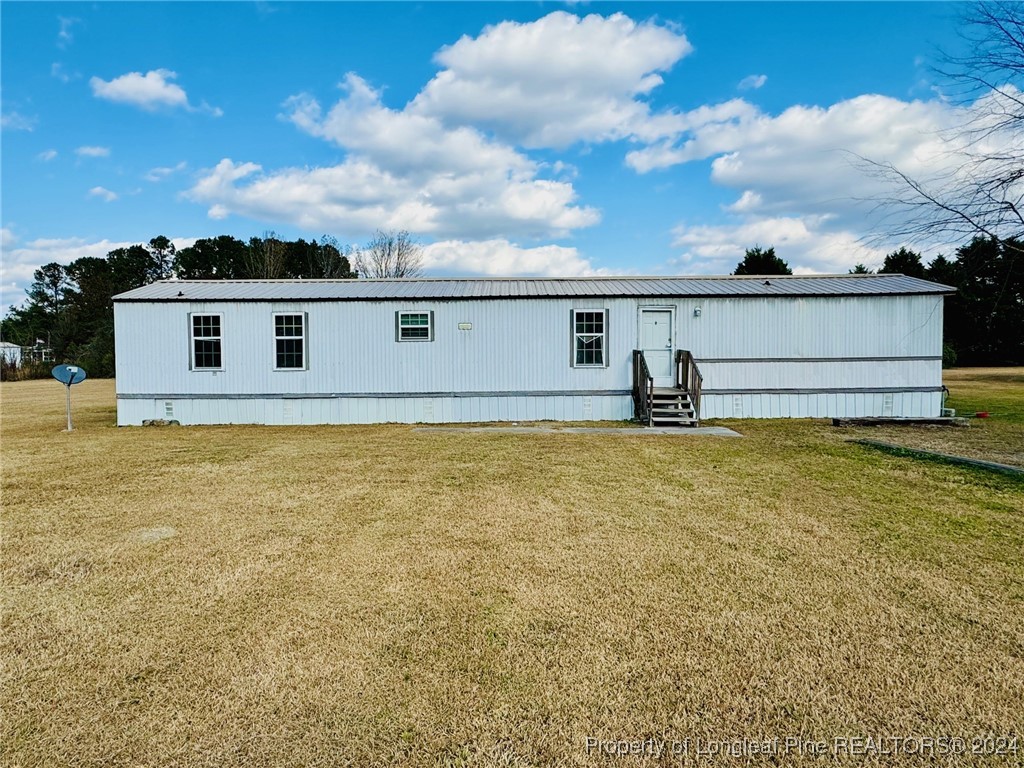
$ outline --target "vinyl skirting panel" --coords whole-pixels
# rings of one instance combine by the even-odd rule
[[[185,425],[242,424],[288,425],[403,423],[451,423],[521,421],[613,421],[633,418],[632,396],[619,391],[607,393],[452,393],[396,397],[357,395],[294,396],[276,395],[229,396],[143,395],[119,395],[117,406],[118,426],[140,425],[148,419],[174,419]],[[785,418],[880,417],[932,417],[940,415],[942,393],[929,388],[881,389],[826,391],[704,393],[701,403],[701,420],[728,418]]]

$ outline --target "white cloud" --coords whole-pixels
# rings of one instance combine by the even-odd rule
[[[893,162],[915,175],[950,167],[950,145],[941,134],[958,119],[957,108],[937,101],[905,101],[878,95],[865,95],[836,103],[830,107],[794,106],[777,115],[766,114],[742,100],[734,100],[732,109],[706,108],[704,119],[694,119],[690,128],[670,142],[630,152],[626,161],[640,172],[712,158],[712,179],[721,185],[741,189],[755,189],[771,207],[782,208],[792,199],[818,198],[825,204],[851,190],[865,191],[872,182],[850,160],[855,155]]]
[[[448,125],[470,124],[491,129],[505,139],[530,147],[564,147],[578,141],[603,141],[634,137],[647,141],[675,132],[673,113],[652,114],[644,98],[663,82],[661,75],[693,49],[683,33],[651,21],[638,23],[620,13],[607,17],[592,15],[582,18],[559,10],[533,22],[521,23],[509,21],[485,28],[477,38],[465,37],[438,52],[434,59],[444,67],[426,86],[408,108],[414,113],[438,117]]]
[[[38,117],[25,115],[15,110],[11,110],[0,114],[0,128],[11,130],[33,131],[38,121]]]
[[[710,159],[710,180],[719,187],[734,191],[737,198],[724,208],[726,222],[710,226],[680,225],[676,245],[684,248],[684,261],[703,272],[694,259],[718,260],[714,268],[731,271],[746,247],[775,245],[780,256],[798,268],[819,271],[845,271],[860,261],[870,266],[880,264],[885,251],[908,243],[894,241],[869,247],[862,240],[879,227],[873,201],[892,193],[887,183],[865,172],[860,157],[891,163],[916,178],[949,180],[960,173],[958,151],[964,147],[949,133],[978,107],[961,108],[942,101],[906,101],[878,95],[861,95],[826,107],[795,105],[778,114],[765,113],[742,99],[686,114],[691,125],[672,139],[630,152],[626,161],[640,173]],[[1005,152],[1012,145],[1005,135],[993,134],[985,139]],[[950,243],[913,243],[929,257]]]
[[[101,157],[109,157],[111,153],[109,147],[95,146],[81,146],[75,149],[75,154],[81,157],[92,157],[96,158]]]
[[[102,199],[105,202],[111,202],[118,199],[118,195],[114,192],[101,186],[97,186],[90,189],[87,194],[88,197],[94,197]]]
[[[81,78],[81,74],[78,72],[74,72],[70,73],[65,70],[62,63],[58,62],[54,62],[51,66],[51,76],[66,84],[74,80]]]
[[[68,17],[58,16],[59,26],[57,45],[61,48],[65,48],[72,43],[74,39],[73,30],[75,25],[82,23],[81,19],[74,17]]]
[[[209,217],[219,220],[233,214],[264,221],[281,221],[314,230],[338,229],[366,233],[378,228],[399,229],[442,237],[493,237],[497,233],[511,233],[521,236],[557,236],[598,221],[597,211],[572,205],[575,195],[570,184],[539,180],[494,182],[487,173],[461,178],[438,174],[421,181],[394,175],[364,160],[352,159],[334,167],[306,169],[288,168],[267,174],[257,164],[223,160],[186,193],[190,199],[209,204]]]
[[[741,90],[755,90],[760,88],[767,82],[767,76],[763,74],[753,74],[745,77],[738,83],[737,87]]]
[[[186,169],[187,165],[186,161],[182,161],[171,167],[156,167],[147,172],[143,178],[148,181],[153,182],[159,182],[174,174]]]
[[[307,95],[294,96],[286,102],[287,118],[307,133],[324,138],[373,160],[377,164],[397,173],[433,174],[439,171],[456,174],[471,173],[482,168],[494,168],[511,175],[522,176],[532,173],[535,167],[533,162],[507,145],[488,140],[476,129],[468,127],[447,128],[436,118],[387,108],[381,102],[380,93],[355,74],[349,73],[341,85],[345,96],[324,116],[318,102]]]
[[[17,237],[10,228],[4,227],[0,229],[0,249],[6,251],[14,246],[17,241]]]
[[[680,225],[675,228],[673,245],[683,249],[681,256],[673,262],[680,272],[707,274],[730,274],[743,257],[745,250],[753,246],[774,247],[777,255],[787,262],[795,273],[844,273],[857,263],[881,264],[887,249],[865,245],[855,231],[830,229],[831,221],[828,216],[748,217],[726,225]]]
[[[622,14],[578,16],[559,11],[529,23],[506,22],[485,28],[478,37],[464,37],[435,55],[442,69],[411,102],[396,110],[383,104],[380,92],[352,72],[342,81],[342,97],[328,108],[307,93],[294,96],[285,103],[283,117],[307,133],[330,141],[347,152],[341,162],[330,167],[265,169],[257,163],[223,159],[215,168],[207,170],[185,196],[206,205],[210,216],[219,220],[232,215],[311,228],[369,232],[379,227],[403,229],[443,240],[509,240],[561,237],[600,221],[599,211],[579,204],[573,182],[576,170],[562,162],[537,162],[517,147],[563,147],[573,143],[628,139],[642,143],[670,138],[689,128],[686,116],[673,112],[653,112],[646,99],[662,82],[662,75],[693,49],[682,31],[653,21],[637,22]]]
[[[714,136],[715,131],[724,130],[736,125],[745,125],[762,114],[756,106],[742,99],[737,98],[714,105],[703,105],[676,117],[675,133],[638,150],[629,151],[626,156],[626,163],[640,174],[703,158],[694,154],[693,149],[696,135]]]
[[[222,111],[218,108],[211,107],[204,102],[197,108],[190,105],[186,91],[179,85],[171,81],[177,78],[177,73],[166,69],[157,69],[144,73],[130,72],[107,81],[95,76],[90,79],[90,85],[95,96],[110,101],[134,105],[148,111],[155,111],[162,108],[181,108],[190,111],[204,111],[218,117],[222,115]]]
[[[497,276],[520,275],[545,276],[580,276],[597,274],[588,260],[581,257],[576,248],[551,245],[525,248],[504,239],[472,242],[451,240],[432,243],[423,247],[424,267],[428,270],[445,273]]]
[[[54,149],[49,149],[41,152],[37,155],[37,159],[43,162],[50,162],[58,156],[58,152]]]
[[[281,221],[313,229],[338,229],[368,233],[378,228],[397,228],[441,238],[557,237],[598,222],[598,211],[576,205],[576,193],[571,182],[541,178],[544,168],[510,146],[487,138],[475,129],[467,127],[446,128],[437,118],[388,108],[381,103],[380,94],[359,77],[350,73],[342,85],[345,94],[326,114],[316,100],[304,94],[288,100],[284,117],[309,134],[332,141],[349,152],[339,165],[319,168],[287,168],[265,173],[260,165],[225,159],[202,177],[188,193],[189,198],[209,205],[209,216],[219,219],[234,214],[262,220]]]
[[[757,210],[763,206],[763,199],[760,193],[748,189],[743,191],[742,195],[733,203],[727,206],[727,210],[736,213],[744,213]]]

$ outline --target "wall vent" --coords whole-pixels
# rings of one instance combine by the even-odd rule
[[[893,393],[884,393],[883,398],[882,417],[891,417],[893,414]]]
[[[592,408],[592,398],[589,396],[583,396],[582,401],[583,419],[588,420],[592,418],[593,409]]]
[[[167,420],[174,420],[174,403],[171,401],[164,401],[164,418]]]
[[[733,418],[742,418],[743,414],[743,404],[741,395],[733,395]]]

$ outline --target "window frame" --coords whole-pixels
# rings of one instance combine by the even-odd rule
[[[570,367],[593,369],[609,367],[608,336],[609,312],[607,308],[587,308],[574,308],[570,310]],[[582,337],[601,338],[601,363],[583,363],[577,362],[577,356],[579,351],[578,342]],[[578,333],[577,328],[577,315],[584,314],[602,314],[602,332],[598,334]]]
[[[434,314],[433,310],[397,310],[395,314],[395,338],[396,342],[404,343],[409,342],[430,342],[434,341]],[[404,325],[402,321],[403,317],[409,315],[427,315],[427,335],[424,337],[415,337],[403,338],[402,333],[403,329],[420,328],[425,327],[421,325]]]
[[[189,312],[188,316],[189,356],[190,370],[198,372],[213,372],[225,370],[224,363],[224,330],[223,313],[217,312]],[[196,341],[210,341],[215,339],[219,342],[218,354],[220,358],[220,366],[198,366],[196,360]],[[197,317],[217,317],[219,334],[215,336],[196,336],[194,320]]]
[[[276,311],[272,313],[271,325],[272,323],[273,359],[274,365],[273,370],[283,372],[305,371],[309,369],[308,340],[308,313],[301,311]],[[278,365],[278,340],[292,340],[301,338],[302,346],[302,365],[297,367],[282,367]],[[277,317],[295,317],[301,317],[302,336],[278,336],[277,329]]]

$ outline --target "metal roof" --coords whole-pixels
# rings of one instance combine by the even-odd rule
[[[274,301],[327,301],[446,300],[500,298],[601,298],[634,297],[667,298],[788,296],[793,297],[830,296],[950,294],[956,291],[952,287],[898,274],[875,275],[660,277],[504,278],[436,278],[325,280],[164,280],[117,295],[113,299],[118,302]]]

